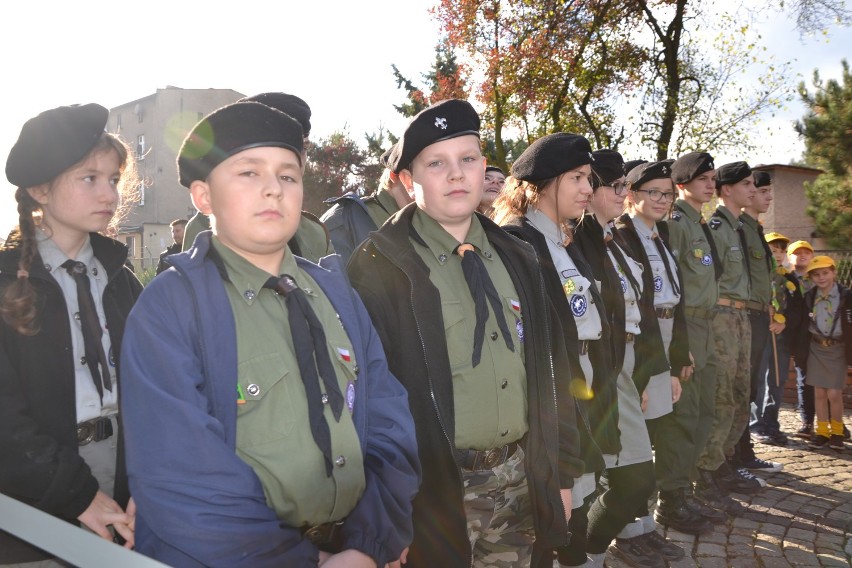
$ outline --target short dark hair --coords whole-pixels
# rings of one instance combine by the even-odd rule
[[[173,227],[177,225],[183,225],[185,226],[188,222],[188,220],[184,218],[180,218],[172,221],[168,226]]]

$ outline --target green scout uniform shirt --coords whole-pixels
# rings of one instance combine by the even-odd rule
[[[400,209],[396,201],[388,191],[383,190],[379,190],[375,195],[364,200],[369,216],[376,225],[379,229],[387,220],[391,216]]]
[[[236,450],[240,458],[252,467],[262,483],[268,504],[286,525],[296,527],[341,520],[355,507],[365,488],[365,479],[360,441],[349,411],[344,410],[339,423],[335,421],[331,408],[326,404],[325,413],[331,435],[333,457],[337,456],[331,477],[326,476],[324,457],[314,441],[309,424],[306,398],[289,329],[285,298],[262,286],[271,276],[231,250],[214,237],[211,243],[222,259],[230,279],[224,285],[233,311],[236,328],[238,363],[235,391],[237,407]],[[356,380],[357,368],[352,346],[330,302],[313,279],[298,267],[288,248],[279,273],[291,275],[306,294],[325,331],[329,351],[342,392],[346,394],[348,382]]]
[[[839,286],[835,283],[827,295],[823,295],[818,289],[816,293],[809,328],[810,333],[825,337],[837,339],[842,337],[842,327],[839,321],[836,321],[840,316],[838,309],[840,302]]]
[[[760,235],[758,221],[745,212],[739,217],[742,220],[747,249],[745,253],[749,255],[749,261],[748,265],[751,284],[749,299],[760,303],[765,306],[769,304],[771,299],[771,274],[770,267],[773,261],[768,264],[763,239]]]
[[[474,216],[465,242],[472,244],[482,259],[499,295],[503,300],[504,315],[513,339],[514,353],[508,349],[499,329],[489,302],[489,317],[486,323],[481,360],[477,367],[472,366],[473,339],[476,320],[474,303],[461,266],[461,257],[453,252],[460,243],[430,217],[418,209],[413,216],[413,227],[425,243],[426,247],[412,239],[412,244],[429,269],[431,282],[439,290],[449,358],[452,369],[455,415],[455,443],[457,448],[482,450],[496,448],[518,440],[525,434],[528,428],[527,416],[526,377],[521,340],[523,336],[520,306],[514,285],[497,252],[493,250],[478,219]]]
[[[716,210],[721,216],[715,216],[709,223],[720,256],[723,264],[723,272],[719,282],[719,293],[721,297],[741,301],[748,301],[750,284],[749,275],[738,231],[740,221],[725,207],[720,205]]]
[[[188,221],[184,231],[184,237],[182,245],[182,251],[185,251],[192,246],[197,235],[201,232],[210,229],[211,226],[209,217],[199,212],[198,212]]]
[[[701,214],[685,201],[679,199],[676,203],[682,210],[673,215],[669,226],[669,243],[673,254],[677,260],[683,281],[683,297],[684,305],[691,308],[712,309],[718,300],[719,291],[715,276],[710,244],[700,223],[702,218]]]
[[[324,227],[321,223],[309,217],[302,215],[296,232],[293,238],[298,246],[300,252],[299,256],[309,260],[315,263],[321,258],[335,252]]]

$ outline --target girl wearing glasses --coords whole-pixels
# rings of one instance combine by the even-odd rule
[[[647,513],[647,502],[655,487],[651,445],[642,408],[645,390],[651,377],[669,370],[653,306],[653,289],[643,284],[643,267],[613,240],[613,220],[623,212],[627,189],[622,156],[613,150],[600,150],[593,153],[593,194],[586,215],[578,225],[575,234],[576,243],[591,265],[594,277],[599,282],[612,333],[611,350],[614,371],[617,375],[618,427],[620,432],[621,450],[616,454],[605,454],[609,487],[592,506],[589,513],[589,553],[601,552],[615,538],[615,544],[609,548],[613,555],[629,564],[652,567],[665,565],[664,558],[675,559],[684,556],[683,550],[667,541],[657,533],[654,521]],[[635,515],[645,507],[639,520]]]
[[[684,478],[682,455],[694,452],[693,408],[674,406],[681,397],[681,381],[689,381],[693,370],[689,348],[683,299],[683,283],[675,258],[668,244],[668,225],[661,220],[666,218],[676,195],[671,177],[671,160],[640,165],[628,173],[628,211],[617,220],[616,240],[644,265],[643,285],[653,291],[654,309],[671,370],[651,377],[647,390],[648,400],[645,416],[650,437],[655,449],[656,478],[660,493],[656,519],[662,524],[688,534],[699,534],[712,529],[712,522],[725,521],[725,515],[705,508],[699,511],[686,501],[686,492],[678,480]]]

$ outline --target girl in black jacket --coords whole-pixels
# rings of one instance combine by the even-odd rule
[[[132,548],[135,507],[127,494],[126,477],[117,442],[117,358],[126,318],[142,286],[126,266],[127,247],[97,233],[108,228],[120,203],[120,193],[133,188],[134,167],[125,144],[104,131],[109,111],[97,104],[51,109],[26,122],[7,160],[6,175],[15,187],[20,222],[0,252],[0,449],[0,492],[73,523],[78,522],[108,541],[114,537],[109,525]],[[47,558],[46,553],[6,533],[0,532],[0,564],[30,562]]]

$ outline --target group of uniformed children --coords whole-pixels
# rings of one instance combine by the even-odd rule
[[[612,149],[593,150],[584,136],[557,132],[534,141],[513,164],[508,178],[481,155],[480,118],[467,101],[447,100],[422,110],[384,157],[380,190],[366,198],[348,194],[334,201],[321,221],[301,210],[310,108],[296,96],[269,92],[219,108],[202,119],[185,138],[177,159],[178,178],[200,213],[186,226],[185,252],[162,257],[167,266],[144,290],[126,265],[127,247],[104,236],[125,191],[135,185],[133,158],[119,138],[104,132],[108,111],[96,104],[51,109],[26,122],[6,164],[7,179],[15,186],[20,222],[0,252],[0,492],[173,566],[602,566],[608,550],[631,566],[658,567],[685,554],[656,531],[656,523],[697,535],[745,508],[730,493],[756,493],[765,482],[750,472],[781,467],[755,457],[750,440],[750,402],[757,402],[752,425],[761,442],[786,443],[776,418],[791,351],[815,408],[803,416],[803,434],[816,418],[810,445],[843,448],[842,387],[852,355],[852,293],[837,283],[834,261],[819,255],[789,271],[782,266],[788,239],[777,233],[763,234],[758,218],[771,201],[771,180],[742,161],[716,167],[710,154],[697,152],[661,162],[628,162]],[[0,566],[48,567],[66,565],[7,533],[0,533]],[[720,205],[707,222],[700,209],[716,196]],[[648,500],[660,492],[653,516]],[[813,248],[797,242],[790,253]]]

